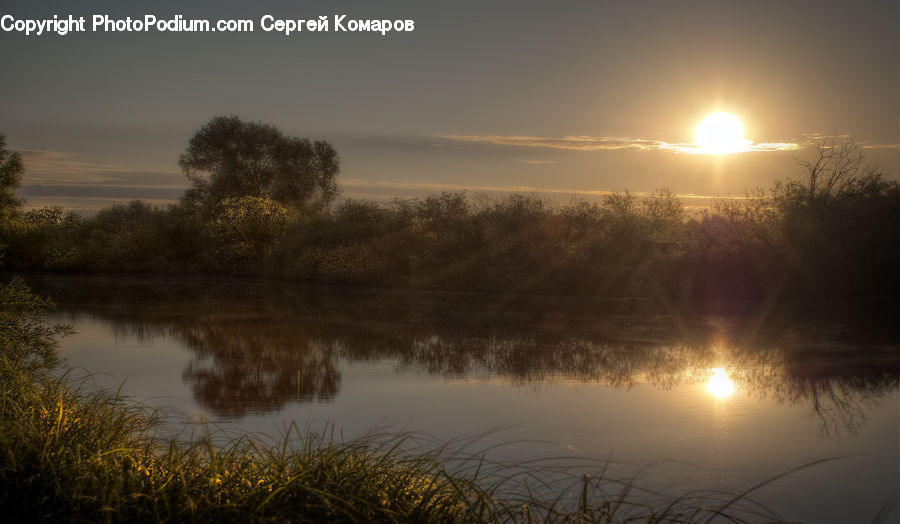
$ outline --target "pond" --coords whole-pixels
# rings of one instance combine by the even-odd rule
[[[561,481],[545,489],[577,490],[577,479],[584,473],[629,481],[649,492],[676,496],[707,489],[738,493],[804,465],[820,461],[754,489],[750,497],[785,519],[818,522],[870,521],[896,493],[898,484],[898,381],[896,305],[869,302],[713,303],[690,307],[657,301],[487,295],[364,289],[311,288],[257,280],[198,280],[31,276],[33,289],[57,300],[56,320],[70,324],[77,333],[61,341],[61,353],[75,378],[88,373],[101,386],[121,387],[123,393],[149,407],[162,409],[163,432],[184,440],[211,430],[223,439],[248,434],[278,439],[293,425],[343,440],[374,431],[414,434],[426,442],[446,443],[462,455],[555,472]]]

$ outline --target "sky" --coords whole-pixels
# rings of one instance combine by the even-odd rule
[[[815,137],[851,134],[865,149],[869,161],[889,177],[900,177],[900,48],[897,1],[621,1],[395,2],[363,1],[25,2],[2,0],[0,12],[8,21],[84,15],[89,31],[36,35],[0,30],[0,129],[10,148],[21,152],[27,166],[20,193],[30,206],[54,205],[89,212],[111,203],[140,199],[161,203],[175,201],[189,184],[176,163],[192,135],[214,116],[231,115],[276,126],[287,135],[331,141],[341,156],[340,184],[347,198],[385,199],[451,191],[490,192],[524,191],[565,200],[627,190],[639,194],[667,186],[691,204],[695,195],[737,195],[801,173],[797,160],[809,157]],[[91,16],[138,17],[254,20],[254,32],[91,32]],[[725,155],[696,154],[694,127],[713,111],[730,112],[743,122],[747,151]],[[413,32],[334,32],[334,15],[355,19],[414,20]],[[331,31],[286,35],[261,30],[260,19],[267,14],[279,19],[329,19]]]

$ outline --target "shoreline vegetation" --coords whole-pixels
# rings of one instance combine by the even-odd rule
[[[69,328],[48,322],[45,317],[53,303],[33,294],[20,277],[0,286],[0,484],[0,502],[8,516],[25,521],[52,519],[137,522],[235,520],[254,522],[378,521],[385,522],[606,522],[633,520],[652,522],[692,522],[720,517],[736,523],[751,519],[779,520],[777,515],[747,498],[749,491],[739,494],[716,491],[690,492],[674,498],[640,489],[637,476],[625,479],[604,478],[602,461],[600,475],[574,478],[561,488],[537,468],[489,463],[473,454],[445,447],[423,452],[412,437],[374,434],[339,443],[323,434],[297,431],[297,437],[285,436],[273,446],[245,437],[222,445],[213,443],[214,434],[186,444],[154,436],[155,414],[129,404],[114,392],[96,389],[56,376],[56,339],[67,334]],[[469,466],[452,470],[449,463],[463,461]],[[518,496],[509,488],[519,486]]]
[[[576,200],[562,206],[533,195],[514,194],[501,199],[453,193],[381,203],[338,199],[339,158],[330,144],[283,136],[274,126],[242,122],[236,117],[217,117],[197,131],[179,162],[192,185],[179,202],[162,208],[138,201],[110,206],[89,218],[55,207],[25,210],[14,194],[26,169],[19,156],[0,143],[0,265],[4,270],[73,273],[237,276],[276,278],[307,283],[495,293],[654,298],[677,304],[696,304],[711,300],[776,300],[796,298],[898,297],[900,289],[900,184],[867,166],[862,148],[850,139],[834,138],[818,143],[811,160],[798,162],[802,176],[747,194],[747,198],[723,200],[699,214],[689,214],[673,192],[666,187],[646,197],[614,192],[597,204]]]

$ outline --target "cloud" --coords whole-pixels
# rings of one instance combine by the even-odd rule
[[[517,158],[516,161],[522,163],[533,165],[538,165],[555,164],[559,162],[552,160],[543,160],[527,159]]]
[[[94,174],[99,173],[121,171],[125,169],[123,166],[79,161],[73,154],[66,152],[32,149],[18,149],[30,173],[44,174],[51,173],[66,175]]]
[[[428,194],[437,191],[459,192],[466,191],[481,193],[535,193],[549,195],[562,195],[569,196],[574,195],[599,197],[618,193],[612,190],[588,190],[572,188],[524,186],[495,186],[405,182],[383,181],[375,181],[356,179],[344,179],[340,181],[340,186],[353,195],[364,194],[378,194],[382,192],[393,195],[399,190],[410,190]],[[684,200],[708,200],[712,199],[743,200],[754,197],[745,195],[709,195],[690,193],[676,193],[675,196]],[[640,198],[652,196],[654,192],[629,192],[635,196]]]
[[[61,151],[50,151],[39,149],[19,149],[25,166],[24,186],[64,186],[68,187],[83,186],[101,187],[110,186],[131,186],[137,188],[159,188],[184,190],[189,186],[183,174],[173,171],[156,171],[135,169],[116,164],[84,161],[73,154]]]
[[[65,152],[30,149],[17,150],[22,156],[26,169],[27,180],[46,184],[93,183],[111,182],[116,180],[116,175],[127,170],[124,166],[89,162],[78,160],[73,154]]]
[[[180,173],[173,171],[155,171],[139,170],[116,164],[92,162],[80,160],[72,153],[56,151],[32,149],[21,149],[17,150],[22,156],[26,171],[25,175],[27,183],[77,185],[94,184],[162,186],[177,186],[183,188],[187,186],[184,176]]]
[[[543,137],[529,136],[487,135],[439,135],[440,138],[461,142],[490,144],[517,147],[534,148],[544,148],[592,152],[606,150],[668,151],[677,153],[696,154],[705,154],[709,153],[696,144],[686,143],[672,143],[656,140],[632,138],[621,138],[588,136]],[[746,141],[739,151],[733,152],[755,152],[795,150],[801,148],[801,143],[780,142],[758,143]]]
[[[19,149],[26,167],[22,185],[16,193],[26,199],[26,207],[38,207],[50,205],[60,205],[66,208],[89,213],[111,204],[138,199],[159,204],[176,202],[189,185],[184,176],[178,172],[139,170],[116,164],[85,161],[68,152],[33,149]]]
[[[525,186],[479,186],[455,184],[429,183],[408,182],[376,181],[357,179],[340,179],[339,183],[341,187],[355,191],[361,189],[377,189],[427,191],[464,191],[487,192],[563,192],[572,193],[573,190],[564,189],[544,188]]]
[[[757,152],[788,151],[797,150],[801,148],[803,144],[786,142],[756,143],[749,141],[743,141],[745,142],[729,152],[732,153]],[[710,154],[709,151],[696,144],[666,144],[665,146],[661,146],[660,149],[673,151],[678,153],[695,154]]]
[[[896,149],[900,148],[900,144],[870,144],[860,146],[864,149]]]
[[[629,149],[657,149],[662,142],[656,141],[585,136],[547,137],[490,135],[439,135],[440,138],[456,141],[493,144],[510,146],[536,148],[545,148],[586,151]]]
[[[173,201],[182,196],[185,188],[180,186],[148,185],[122,185],[100,184],[23,184],[17,193],[23,198],[67,197],[90,198],[88,197],[124,199],[128,200],[137,199],[160,199]]]
[[[73,211],[86,216],[92,216],[102,209],[112,205],[126,203],[134,198],[125,199],[108,197],[83,197],[61,196],[46,196],[37,201],[28,200],[24,206],[27,209],[35,209],[47,206],[58,206],[63,208],[67,211]],[[140,198],[143,202],[154,205],[163,206],[173,203],[173,200],[168,199]]]

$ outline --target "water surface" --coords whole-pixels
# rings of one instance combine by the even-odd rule
[[[420,433],[444,442],[451,440],[490,459],[558,469],[575,477],[605,467],[605,475],[626,480],[637,474],[641,486],[676,495],[699,489],[742,490],[806,463],[833,457],[845,457],[806,468],[763,487],[753,497],[786,519],[826,522],[868,521],[878,512],[898,486],[898,385],[896,312],[872,302],[720,303],[689,308],[643,300],[606,300],[554,297],[516,297],[379,290],[305,288],[255,281],[32,277],[31,284],[60,304],[56,319],[71,324],[77,333],[60,344],[66,362],[102,385],[117,386],[144,405],[165,410],[163,431],[183,439],[210,429],[225,435],[282,435],[291,423],[345,439],[374,430]]]

